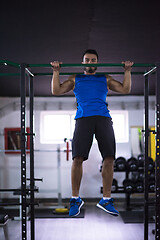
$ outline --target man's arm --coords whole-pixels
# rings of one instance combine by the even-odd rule
[[[133,62],[127,61],[121,63],[125,65],[124,68],[124,79],[122,83],[118,81],[117,81],[110,76],[109,75],[105,76],[107,77],[107,85],[110,90],[114,91],[119,93],[126,94],[130,93],[131,87],[131,68],[133,64]]]
[[[53,68],[53,74],[51,84],[51,90],[52,94],[56,95],[60,95],[70,91],[71,90],[73,90],[75,82],[75,75],[71,75],[68,79],[69,80],[64,81],[61,85],[59,78],[60,66],[61,62],[57,62],[55,61],[50,63]]]

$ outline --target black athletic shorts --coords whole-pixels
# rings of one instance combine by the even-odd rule
[[[75,129],[73,137],[72,146],[72,155],[73,159],[76,157],[83,157],[85,161],[86,159],[87,161],[89,153],[93,141],[93,137],[95,133],[95,137],[97,140],[99,149],[103,159],[106,157],[112,156],[115,160],[115,138],[112,124],[112,120],[110,117],[98,116],[92,116],[90,117],[83,117],[76,120]]]

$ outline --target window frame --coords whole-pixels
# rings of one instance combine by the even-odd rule
[[[70,124],[69,129],[70,127],[69,134],[69,139],[73,138],[72,137],[73,129],[72,122],[73,114],[75,117],[75,111],[69,110],[70,111],[59,110],[57,111],[41,111],[40,116],[40,144],[59,144],[64,143],[64,139],[58,140],[60,139],[49,140],[45,140],[44,133],[45,135],[44,130],[45,132],[44,124],[45,124],[44,122],[45,116],[50,115],[52,116],[57,115],[55,116],[60,115],[67,115],[71,118],[69,120]]]
[[[116,143],[125,143],[129,142],[129,115],[127,110],[110,110],[111,118],[112,116],[113,126],[115,134]],[[75,122],[73,122],[73,120],[75,116],[75,110],[63,111],[65,110],[59,110],[57,111],[41,111],[40,116],[40,143],[43,144],[57,144],[62,143],[64,142],[64,138],[63,140],[59,140],[47,141],[44,140],[44,116],[49,115],[69,115],[70,119],[70,124],[69,129],[70,127],[69,134],[69,139],[72,139],[74,130]],[[122,138],[117,138],[117,130],[116,132],[117,127],[115,127],[115,123],[114,116],[118,114],[119,116],[119,114],[124,116],[124,125],[123,127],[125,132],[124,133],[124,137]],[[96,143],[95,138],[94,139],[93,143]]]
[[[125,143],[129,142],[129,115],[128,110],[111,110],[110,112],[112,119],[113,123],[113,127],[115,134],[116,143]],[[124,129],[125,133],[124,131],[124,136],[123,138],[119,138],[117,137],[117,133],[116,131],[117,127],[115,127],[114,117],[112,116],[116,115],[120,115],[119,114],[121,115],[121,113],[124,117]]]

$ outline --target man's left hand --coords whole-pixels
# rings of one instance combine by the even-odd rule
[[[130,61],[122,61],[122,64],[124,64],[124,67],[125,71],[131,71],[131,67],[133,66],[134,62]]]

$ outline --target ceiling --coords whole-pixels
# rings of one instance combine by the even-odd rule
[[[58,60],[64,63],[81,63],[81,58],[84,51],[89,48],[96,49],[99,54],[99,62],[104,63],[121,63],[122,60],[131,60],[137,63],[155,63],[160,62],[160,16],[159,12],[160,6],[160,0],[152,1],[145,0],[123,1],[103,0],[59,1],[14,1],[10,2],[2,1],[0,11],[0,21],[1,25],[0,32],[0,60],[6,60],[18,63],[37,64],[47,64],[51,61]],[[6,96],[15,97],[20,95],[20,85],[19,76],[0,76],[0,97]],[[34,78],[34,88],[35,96],[51,96],[50,84],[51,80],[51,76],[38,76]],[[144,95],[144,79],[142,75],[132,75],[132,86],[131,95]],[[16,73],[20,71],[15,68],[4,65],[0,67],[0,73]],[[154,96],[155,88],[155,74],[150,77],[150,94]],[[31,70],[34,72],[52,72],[51,68],[39,68]],[[102,68],[97,71],[124,71],[120,68]],[[68,72],[79,71],[83,71],[83,69],[68,68],[64,70]],[[114,75],[115,79],[122,81],[124,76]],[[133,66],[133,71],[145,71],[145,69],[135,68]],[[61,82],[67,77],[61,76]],[[73,96],[73,92],[69,92],[67,95]],[[113,92],[109,92],[109,95],[117,95]]]

